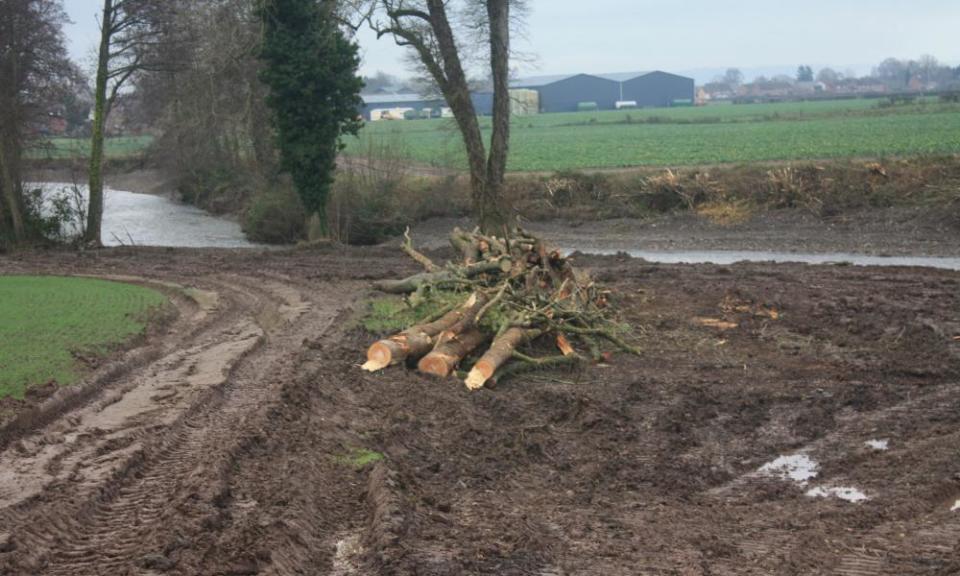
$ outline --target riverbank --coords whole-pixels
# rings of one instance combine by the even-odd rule
[[[837,217],[823,218],[798,210],[779,210],[759,213],[740,223],[724,225],[691,213],[670,214],[647,219],[624,218],[596,221],[556,220],[524,222],[524,227],[566,249],[587,252],[700,252],[713,251],[821,254],[842,253],[870,256],[903,256],[960,257],[960,225],[955,225],[943,211],[922,207],[908,208],[870,208],[853,211]],[[412,228],[412,235],[419,245],[436,248],[446,245],[449,232],[454,226],[469,228],[474,224],[467,218],[437,218],[419,223]]]
[[[104,185],[109,188],[143,194],[155,195],[173,199],[175,195],[174,186],[170,177],[158,168],[145,167],[138,163],[134,164],[124,163],[117,165],[108,162],[107,168],[104,172]],[[74,183],[81,186],[87,184],[87,168],[78,162],[58,161],[35,162],[28,165],[24,178],[30,182]]]
[[[873,255],[956,256],[960,240],[960,156],[874,161],[733,166],[668,170],[660,168],[607,173],[564,173],[548,175],[510,175],[505,192],[514,214],[522,216],[526,226],[567,248],[602,251],[689,251],[720,250],[819,253],[838,252]],[[419,175],[367,165],[350,167],[339,175],[330,198],[331,230],[340,240],[366,244],[381,243],[412,225],[421,242],[439,245],[453,224],[469,227],[470,195],[467,179],[456,175]],[[160,170],[128,166],[107,171],[107,184],[114,189],[172,197],[174,187]],[[83,168],[53,164],[37,165],[29,175],[36,181],[72,181]],[[277,225],[299,222],[296,205],[276,219]],[[235,202],[230,218],[237,218],[240,204]]]

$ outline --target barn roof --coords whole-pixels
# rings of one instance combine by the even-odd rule
[[[656,70],[651,70],[647,71],[641,71],[599,74],[570,74],[552,75],[534,76],[517,79],[511,82],[511,88],[537,88],[582,75],[605,79],[615,82],[624,82],[648,75],[654,72],[660,72]]]
[[[616,73],[598,74],[597,76],[618,82],[624,82],[643,76],[650,74],[653,71],[639,71],[635,72],[626,72]]]
[[[516,79],[510,83],[511,87],[518,88],[529,88],[545,86],[551,84],[574,77],[580,74],[562,74],[560,75],[549,75],[533,76]]]

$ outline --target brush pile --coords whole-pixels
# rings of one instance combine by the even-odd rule
[[[460,255],[460,261],[440,266],[415,248],[407,231],[402,250],[424,267],[424,271],[404,279],[377,282],[374,287],[386,293],[405,295],[411,306],[432,299],[449,302],[453,293],[463,299],[427,319],[369,347],[364,370],[377,371],[392,365],[418,360],[418,368],[421,372],[442,377],[452,376],[465,358],[480,356],[465,377],[467,388],[479,389],[492,379],[525,370],[605,360],[609,354],[602,345],[607,344],[629,353],[639,353],[619,335],[623,332],[613,320],[608,300],[609,293],[598,288],[588,275],[575,269],[568,258],[518,227],[509,236],[501,237],[454,229],[449,242]],[[536,356],[524,351],[530,348],[545,349],[554,345],[558,353]]]

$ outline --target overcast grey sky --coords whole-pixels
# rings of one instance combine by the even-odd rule
[[[525,35],[515,47],[536,57],[536,63],[523,65],[524,74],[546,74],[580,72],[597,73],[657,69],[702,75],[712,73],[708,69],[738,67],[767,75],[776,68],[794,69],[798,64],[851,68],[862,74],[885,57],[914,58],[926,52],[952,64],[960,61],[960,0],[741,0],[737,2],[710,0],[530,0],[531,12]],[[96,13],[101,0],[65,0],[66,9],[75,23],[68,30],[73,55],[87,64],[97,33]],[[367,75],[379,70],[405,75],[401,49],[385,38],[378,41],[368,32],[359,35],[364,61],[362,71]]]

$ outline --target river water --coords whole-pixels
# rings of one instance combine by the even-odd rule
[[[706,263],[725,265],[741,262],[785,262],[815,264],[848,264],[860,266],[916,266],[956,270],[960,270],[960,257],[892,256],[875,256],[842,252],[822,253],[796,253],[792,252],[719,250],[701,251],[652,251],[637,249],[617,250],[591,247],[581,249],[582,252],[603,255],[626,253],[633,257],[659,263],[687,263],[691,264]],[[602,243],[602,240],[590,242],[594,246]],[[566,252],[572,252],[576,248],[567,248]]]
[[[108,246],[131,245],[143,246],[240,248],[258,246],[246,240],[238,222],[212,215],[205,211],[189,205],[178,203],[164,196],[137,193],[106,188],[102,233],[103,243]],[[41,186],[47,198],[57,195],[68,194],[72,185],[63,183],[43,183],[35,186]],[[86,187],[80,187],[80,192],[86,200]]]
[[[150,246],[230,248],[263,247],[246,240],[237,222],[212,215],[198,208],[176,202],[166,197],[111,189],[106,189],[102,238],[107,246],[129,245]],[[604,238],[591,238],[588,246],[565,245],[562,239],[558,242],[568,253],[577,250],[598,254],[613,254],[621,252],[656,263],[711,263],[724,265],[742,261],[765,262],[796,262],[813,264],[842,263],[863,266],[916,266],[960,270],[960,257],[895,256],[887,257],[848,253],[807,253],[721,250],[703,251],[656,251],[604,246]],[[67,193],[71,185],[62,183],[46,183],[38,185],[43,187],[47,196]],[[617,243],[622,244],[622,236]]]

